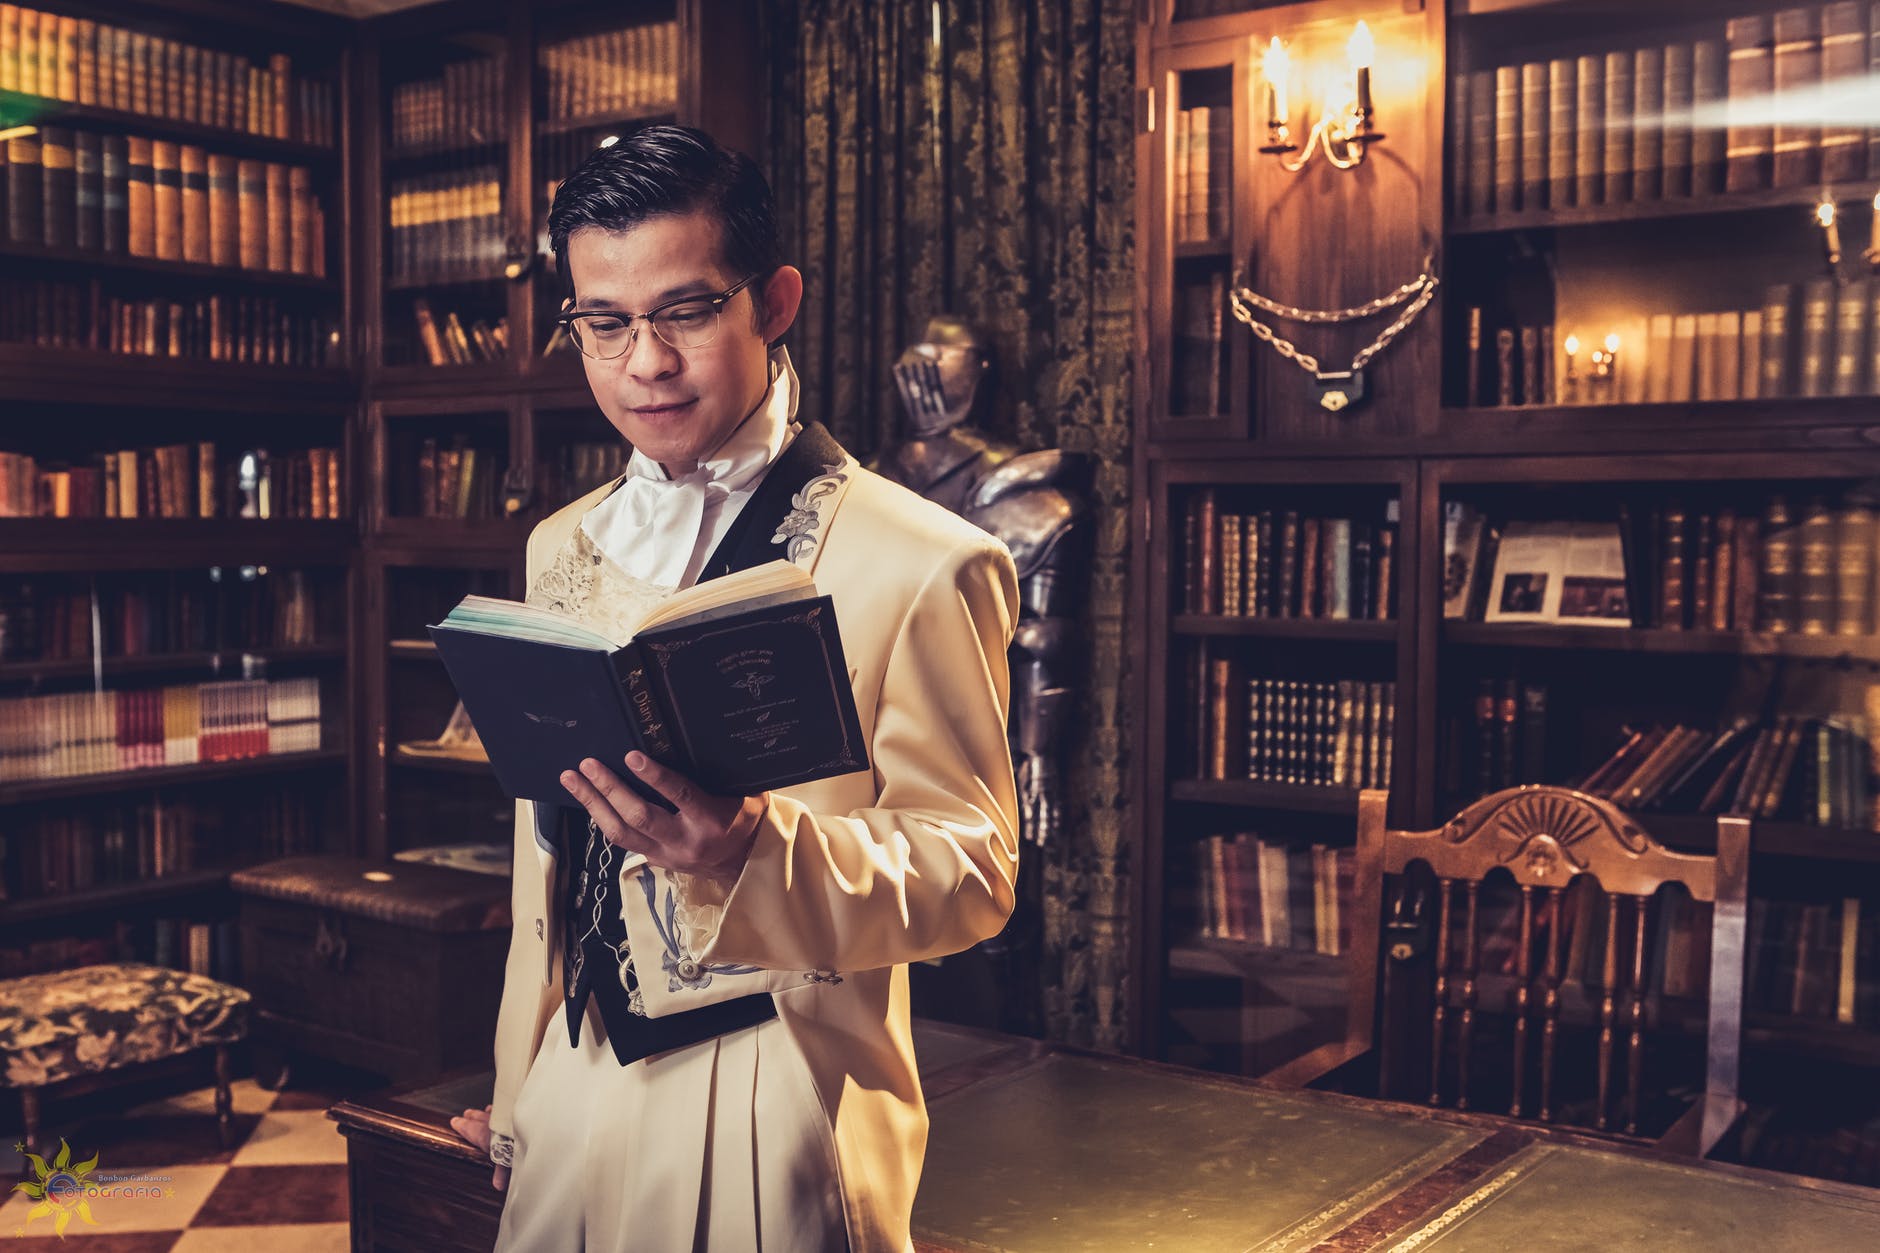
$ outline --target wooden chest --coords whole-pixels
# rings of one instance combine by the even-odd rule
[[[256,1038],[289,1054],[317,1055],[399,1080],[426,1079],[449,1069],[489,1063],[509,936],[509,882],[505,879],[435,866],[329,857],[295,857],[236,872],[231,881],[240,898],[242,984],[253,994]]]

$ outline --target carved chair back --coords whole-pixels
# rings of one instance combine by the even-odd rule
[[[1504,790],[1474,802],[1439,829],[1419,832],[1387,829],[1383,793],[1366,793],[1360,801],[1359,875],[1403,875],[1413,862],[1424,862],[1435,877],[1428,1103],[1442,1103],[1445,1056],[1452,1041],[1457,1062],[1455,1106],[1468,1109],[1480,959],[1479,910],[1483,879],[1494,870],[1507,871],[1520,893],[1515,959],[1511,1114],[1551,1122],[1555,1116],[1555,1067],[1563,968],[1563,903],[1569,882],[1581,875],[1593,877],[1608,895],[1598,1012],[1596,1127],[1637,1135],[1642,1067],[1648,904],[1664,884],[1680,883],[1694,900],[1713,905],[1704,1097],[1659,1142],[1698,1155],[1706,1154],[1735,1118],[1745,958],[1748,821],[1729,817],[1719,819],[1717,855],[1687,855],[1659,845],[1632,817],[1606,801],[1568,788],[1536,785]],[[1380,1074],[1387,1076],[1396,1026],[1391,1019],[1393,968],[1401,965],[1386,951],[1383,960],[1385,1020],[1380,1042]],[[1623,1034],[1625,1084],[1622,1122],[1613,1108],[1613,1078]],[[1539,1036],[1538,1099],[1531,1102],[1524,1086],[1535,1036]],[[1459,946],[1453,939],[1456,910],[1462,910]]]

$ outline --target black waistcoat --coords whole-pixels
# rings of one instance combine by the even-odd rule
[[[585,813],[570,802],[555,819],[538,813],[538,825],[558,831],[558,893],[563,923],[563,968],[566,1017],[571,1045],[576,1045],[586,1000],[592,995],[616,1057],[622,1065],[763,1021],[775,1015],[774,1002],[768,993],[758,993],[655,1019],[631,1012],[631,998],[638,985],[634,973],[623,969],[615,953],[627,938],[620,914],[621,877],[618,868],[625,853],[589,833]],[[700,582],[785,557],[782,546],[771,542],[803,486],[843,461],[847,454],[819,422],[808,422],[763,477],[700,572]],[[641,890],[637,882],[627,881],[628,890]],[[618,771],[625,763],[608,763]]]

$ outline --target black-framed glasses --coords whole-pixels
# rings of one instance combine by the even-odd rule
[[[637,338],[637,321],[647,322],[661,341],[677,350],[704,348],[717,338],[723,306],[739,292],[759,278],[755,272],[716,296],[689,296],[670,301],[642,314],[608,310],[574,311],[561,314],[557,321],[566,328],[576,347],[586,356],[603,360],[619,358],[630,351]]]

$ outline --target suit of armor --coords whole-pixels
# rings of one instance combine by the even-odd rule
[[[910,434],[881,452],[870,467],[954,511],[1001,539],[1013,555],[1020,584],[1021,616],[1011,650],[1012,704],[1009,722],[1018,782],[1022,838],[1040,849],[1056,840],[1063,814],[1062,744],[1077,692],[1073,666],[1089,561],[1088,469],[1081,459],[1054,448],[1026,453],[967,424],[991,362],[981,337],[964,321],[945,315],[930,320],[922,340],[906,350],[894,368]],[[997,965],[1006,1006],[999,1016],[1006,1028],[1031,1029],[1034,1010],[1010,1004],[1013,976],[1022,986],[1034,969],[1042,933],[1042,875],[1039,856],[1020,857],[1018,899],[1013,919],[1001,936],[982,946]]]

